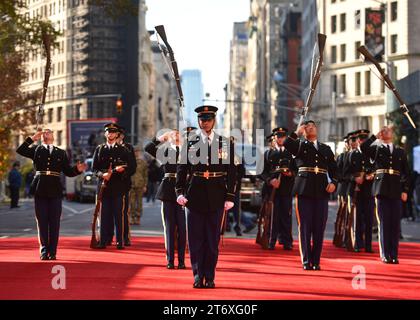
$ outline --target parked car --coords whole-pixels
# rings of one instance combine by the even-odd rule
[[[80,202],[83,202],[87,200],[95,201],[95,197],[97,188],[97,178],[92,171],[92,165],[94,159],[91,158],[84,160],[88,167],[87,167],[86,171],[76,177],[74,181],[75,199]]]
[[[261,150],[254,145],[250,144],[239,144],[235,144],[235,153],[239,160],[241,158],[245,168],[245,174],[242,180],[240,195],[241,195],[241,206],[244,210],[256,212],[259,208],[262,201],[261,192],[263,182],[258,178],[262,171],[264,163],[263,160],[263,150]]]

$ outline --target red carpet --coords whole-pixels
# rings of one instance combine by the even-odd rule
[[[219,259],[216,275],[216,289],[192,289],[193,278],[188,259],[186,270],[167,270],[163,252],[164,244],[163,239],[158,237],[136,238],[133,246],[122,251],[118,251],[114,248],[103,251],[89,249],[89,237],[62,237],[60,241],[57,261],[40,261],[38,255],[37,240],[33,238],[17,238],[0,240],[0,299],[206,299],[399,299],[420,299],[420,244],[405,243],[401,244],[400,265],[386,265],[379,262],[378,254],[352,254],[332,246],[330,242],[326,242],[321,263],[323,271],[302,271],[297,248],[290,252],[286,252],[279,248],[274,251],[264,251],[251,240],[243,239],[225,239]],[[53,265],[63,265],[66,271],[66,290],[52,290],[51,282],[55,274],[51,273]],[[352,285],[353,274],[352,267],[356,265],[364,266],[367,273],[365,290],[353,290]]]

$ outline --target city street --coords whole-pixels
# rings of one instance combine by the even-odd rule
[[[5,203],[0,205],[0,238],[27,237],[36,236],[37,232],[36,222],[34,216],[33,200],[29,199],[24,199],[20,203],[20,208],[11,210]],[[72,202],[64,200],[60,234],[63,236],[73,236],[90,235],[90,225],[94,208],[94,203],[86,203]],[[132,236],[156,236],[163,235],[163,229],[160,210],[160,201],[153,202],[148,203],[144,200],[144,213],[141,222],[141,226],[131,226],[131,232]],[[402,219],[403,241],[412,242],[420,242],[420,220],[413,222]],[[326,239],[332,239],[334,231],[334,224],[336,212],[336,206],[334,202],[330,202],[329,216],[326,233]],[[296,241],[297,238],[296,216],[293,213],[293,236]],[[257,230],[255,227],[251,232],[242,235],[243,238],[255,238]],[[227,233],[225,237],[236,237],[233,231]],[[252,215],[249,211],[242,214]]]

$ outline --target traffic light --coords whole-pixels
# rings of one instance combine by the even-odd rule
[[[122,112],[123,104],[122,99],[119,97],[116,102],[116,109],[118,114],[120,114]]]

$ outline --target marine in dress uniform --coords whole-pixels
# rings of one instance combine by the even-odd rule
[[[129,216],[130,212],[130,192],[132,184],[131,179],[131,175],[127,174],[127,172],[123,172],[123,177],[125,181],[124,185],[125,185],[126,190],[124,198],[124,224],[123,228],[124,232],[123,237],[125,246],[131,246],[130,222]],[[135,155],[134,148],[131,144],[124,141],[125,133],[125,129],[119,125],[119,136],[117,142],[127,150],[131,159],[131,163],[133,164],[134,170],[133,175],[137,168],[136,156]]]
[[[193,288],[214,288],[215,270],[218,257],[218,248],[220,237],[222,220],[224,213],[233,207],[235,196],[236,170],[234,159],[234,144],[231,139],[217,135],[213,130],[217,108],[213,106],[201,106],[195,109],[198,114],[198,120],[200,129],[195,137],[190,134],[188,141],[183,144],[180,161],[177,168],[176,189],[178,203],[186,208],[187,235],[191,262],[194,278]],[[190,179],[186,180],[189,173]]]
[[[31,191],[34,195],[35,209],[40,247],[41,260],[56,260],[57,247],[59,238],[60,218],[61,218],[63,189],[60,177],[62,172],[69,177],[74,177],[86,170],[86,164],[79,163],[75,166],[70,166],[68,158],[65,151],[53,145],[54,140],[53,131],[46,129],[43,131],[39,131],[33,136],[28,138],[17,148],[17,153],[25,157],[32,159],[36,173],[31,185]],[[34,142],[36,142],[42,137],[42,144],[31,146]]]
[[[406,151],[392,143],[393,137],[393,131],[391,127],[383,127],[377,136],[373,135],[361,144],[360,148],[365,155],[373,160],[375,172],[372,189],[372,193],[375,198],[376,206],[376,214],[378,222],[380,251],[380,257],[384,263],[398,264],[398,251],[400,231],[400,220],[402,212],[402,201],[407,201],[407,197],[409,177],[409,172]],[[373,144],[377,139],[381,140],[377,144]]]
[[[133,158],[129,151],[123,146],[117,143],[117,139],[119,134],[119,128],[117,124],[113,123],[109,123],[104,126],[105,131],[106,143],[100,145],[95,149],[92,168],[98,177],[98,190],[104,179],[107,183],[103,193],[100,220],[100,240],[99,249],[103,249],[112,241],[114,225],[117,244],[117,249],[124,249],[123,239],[124,235],[124,206],[127,189],[127,176],[133,175],[135,171],[135,163],[133,163]],[[113,172],[108,176],[108,170],[110,166]]]
[[[172,130],[159,137],[155,137],[152,141],[145,146],[145,151],[154,157],[159,159],[163,164],[164,176],[157,190],[156,198],[162,201],[161,208],[162,220],[164,228],[165,244],[167,264],[167,269],[174,269],[175,253],[175,242],[177,242],[178,260],[178,269],[185,269],[186,230],[185,213],[183,207],[177,203],[177,197],[175,191],[175,186],[177,174],[177,165],[180,152],[180,146],[181,142],[178,130]],[[197,128],[189,127],[186,130],[186,134]],[[161,151],[161,156],[158,155],[158,151]]]
[[[372,195],[372,186],[374,173],[372,164],[368,156],[362,153],[359,144],[367,139],[369,131],[365,129],[352,132],[349,135],[350,144],[354,144],[354,147],[348,156],[348,160],[345,165],[344,171],[349,180],[348,189],[347,193],[349,198],[348,203],[352,203],[354,198],[356,209],[356,215],[354,218],[354,228],[355,232],[354,247],[354,251],[357,252],[364,248],[367,253],[372,253],[372,234],[374,210],[374,199]]]
[[[273,134],[276,138],[275,147],[266,155],[265,159],[263,172],[261,176],[268,188],[268,192],[270,195],[274,187],[275,189],[273,216],[270,232],[268,249],[274,250],[277,239],[282,243],[285,250],[292,250],[293,244],[291,211],[292,213],[292,189],[294,182],[294,176],[296,169],[294,160],[291,153],[284,147],[284,142],[287,136],[288,129],[280,127],[273,130]],[[281,174],[281,179],[279,185],[278,178]]]
[[[296,165],[298,169],[293,188],[292,194],[296,196],[296,211],[298,223],[299,237],[299,245],[302,263],[304,270],[320,270],[320,260],[323,243],[324,233],[328,216],[328,201],[329,195],[335,191],[337,182],[337,164],[335,160],[334,155],[330,147],[317,141],[317,128],[314,121],[307,121],[300,127],[296,133],[292,133],[284,142],[284,146],[291,154],[295,156]],[[299,140],[299,135],[305,135],[305,140]]]

